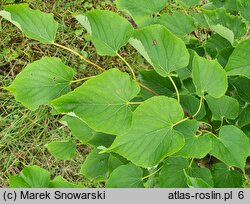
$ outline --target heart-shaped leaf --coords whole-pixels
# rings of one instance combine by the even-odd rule
[[[4,10],[0,11],[0,16],[1,16],[12,23],[16,26],[26,35],[30,38],[40,41],[42,43],[46,43],[50,44],[54,43],[58,26],[58,23],[54,20],[53,15],[54,14],[47,14],[40,11],[31,9],[28,4],[12,4],[14,5],[9,5],[4,7]]]
[[[68,113],[73,112],[81,119],[86,122],[88,126],[98,132],[101,132],[109,134],[120,134],[127,130],[131,125],[132,116],[132,112],[130,108],[129,101],[135,97],[136,97],[140,90],[139,85],[131,79],[127,73],[123,73],[117,69],[111,69],[94,78],[89,80],[79,87],[73,91],[51,102],[51,103],[59,113]]]
[[[129,41],[132,46],[153,66],[157,73],[164,77],[169,76],[172,72],[187,66],[189,62],[189,53],[183,41],[168,31],[164,26],[160,25],[152,25],[138,30],[137,29],[134,35]]]
[[[146,167],[150,167],[154,166],[167,156],[168,156],[176,152],[184,145],[184,141],[183,134],[173,129],[175,123],[179,121],[183,118],[184,114],[181,107],[175,99],[170,98],[162,96],[157,97],[153,97],[149,99],[139,106],[138,107],[133,114],[133,121],[131,129],[127,133],[117,136],[114,142],[108,150],[115,152],[121,155],[131,161],[135,164],[139,166]]]
[[[79,23],[87,30],[91,37],[91,39],[95,46],[98,54],[101,55],[115,56],[118,51],[122,46],[126,45],[129,39],[133,34],[133,28],[129,22],[114,12],[101,10],[93,10],[88,12],[84,15],[79,15],[75,16]]]
[[[249,140],[247,136],[245,135],[243,131],[234,126],[230,125],[226,126],[223,126],[220,130],[218,138],[212,137],[213,139],[213,147],[210,153],[212,155],[218,159],[222,161],[229,166],[232,166],[240,168],[243,170],[245,166],[247,157],[249,156],[250,151]]]
[[[212,96],[216,98],[222,97],[225,93],[227,91],[228,85],[227,76],[225,71],[221,65],[215,60],[208,60],[197,55],[196,55],[193,60],[193,68],[192,73],[193,81],[195,85],[197,94],[202,97],[207,93]]]
[[[44,57],[40,60],[34,62],[26,66],[17,76],[12,84],[8,87],[6,89],[14,93],[15,99],[20,102],[25,106],[32,110],[37,109],[40,105],[47,104],[51,100],[57,98],[62,95],[70,91],[70,84],[74,74],[74,70],[71,68],[63,64],[61,60],[57,58]]]
[[[223,120],[223,118],[230,119],[236,119],[239,113],[239,104],[237,100],[231,97],[225,95],[219,98],[215,98],[211,96],[207,95],[205,98],[211,111],[212,111],[212,118],[215,120]]]
[[[171,32],[184,40],[187,35],[196,29],[195,21],[193,20],[195,19],[190,16],[187,16],[185,15],[181,12],[174,11],[171,15],[167,13],[160,16],[158,22],[160,24],[165,26]]]

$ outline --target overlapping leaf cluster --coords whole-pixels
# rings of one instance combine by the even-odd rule
[[[106,182],[106,187],[244,187],[250,185],[246,162],[250,152],[249,136],[250,128],[250,108],[249,104],[250,66],[249,11],[250,5],[249,0],[231,1],[214,0],[202,6],[199,0],[184,1],[180,0],[173,2],[166,0],[148,1],[117,0],[116,5],[132,23],[120,15],[111,11],[97,10],[74,16],[87,31],[99,55],[105,56],[118,57],[127,65],[131,75],[116,68],[105,67],[105,69],[89,62],[103,72],[89,79],[76,89],[71,90],[71,83],[85,80],[73,80],[75,70],[63,64],[59,58],[45,57],[28,65],[6,89],[12,92],[17,100],[29,109],[34,110],[45,104],[51,105],[57,113],[64,115],[60,122],[69,127],[73,135],[83,143],[93,146],[93,150],[88,156],[82,166],[81,173],[89,179]],[[0,15],[14,24],[27,36],[40,42],[66,48],[55,42],[58,23],[54,20],[52,15],[30,9],[27,4],[6,6]],[[119,53],[120,49],[128,43],[136,49],[145,59],[151,68],[143,70],[136,66],[137,73]],[[76,151],[76,145],[70,140],[53,142],[47,145],[48,150],[59,159],[71,159]],[[32,184],[33,176],[39,171],[28,166],[20,176],[10,178],[10,184],[14,187],[46,187],[42,184]],[[40,169],[40,176],[46,174]]]

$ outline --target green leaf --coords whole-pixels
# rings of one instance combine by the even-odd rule
[[[227,28],[232,31],[233,31],[235,38],[236,39],[241,37],[245,35],[247,30],[246,24],[242,22],[242,18],[238,16],[230,15],[230,14],[226,12],[226,9],[222,7],[214,10],[208,10],[202,9],[203,13],[204,16],[207,23],[207,27],[208,27],[219,24]]]
[[[48,171],[37,166],[25,166],[21,172],[19,176],[10,178],[10,187],[13,188],[48,188],[50,180],[50,175]]]
[[[246,134],[250,141],[250,125],[249,124],[247,125],[243,127],[242,128],[243,132]],[[249,121],[247,122],[249,123]],[[248,169],[249,169],[249,168],[248,167]]]
[[[25,166],[21,172],[19,176],[11,176],[9,179],[11,189],[12,188],[77,188],[84,187],[81,185],[77,185],[69,182],[62,177],[61,176],[57,176],[54,180],[50,181],[50,175],[48,171],[37,166]]]
[[[13,83],[9,87],[5,88],[13,93],[14,93],[15,99],[20,102],[25,106],[32,110],[36,110],[40,105],[47,104],[51,100],[57,98],[62,95],[70,91],[70,83],[73,77],[74,71],[69,67],[63,64],[61,60],[57,58],[44,57],[40,60],[34,62],[26,66],[17,76]]]
[[[234,34],[231,30],[226,27],[223,26],[219,24],[215,25],[211,25],[210,27],[213,31],[217,33],[224,38],[230,42],[232,46],[234,43]]]
[[[69,127],[72,132],[73,135],[81,141],[87,143],[93,136],[93,130],[95,133],[95,131],[88,127],[88,125],[83,121],[77,117],[72,116],[68,115],[66,115],[59,121],[63,124]]]
[[[225,95],[219,98],[215,98],[209,95],[205,97],[205,98],[208,104],[208,106],[212,112],[212,118],[215,120],[223,120],[223,118],[230,119],[236,119],[239,113],[239,102],[235,99],[231,97]]]
[[[116,156],[114,156],[111,154],[109,155],[108,166],[108,171],[110,175],[115,169],[124,164],[123,161],[119,160],[121,159],[117,157],[120,156],[116,154]]]
[[[209,37],[209,38],[204,46],[204,49],[205,47],[207,53],[213,58],[219,57],[218,56],[223,49],[230,48],[232,49],[232,46],[229,41],[224,38],[218,34],[213,34],[213,35]],[[227,59],[225,63],[226,65],[227,61]],[[220,63],[219,59],[218,60]],[[231,56],[231,53],[230,54]]]
[[[83,143],[91,144],[92,145],[96,147],[101,146],[109,147],[112,143],[114,139],[114,136],[98,132],[97,132],[92,129],[83,121],[77,117],[66,115],[59,121],[65,125],[67,125],[71,130],[73,135],[77,138]]]
[[[130,108],[129,101],[135,97],[139,93],[140,89],[139,85],[134,82],[127,73],[123,73],[117,69],[111,69],[94,78],[89,80],[79,87],[73,91],[51,102],[51,103],[59,113],[68,113],[73,112],[81,119],[86,122],[88,126],[98,132],[101,132],[109,134],[120,134],[127,130],[131,125],[132,116],[132,112]]]
[[[95,149],[91,151],[91,152],[87,157],[81,167],[81,174],[82,174],[89,179],[98,181],[102,181],[106,180],[112,171],[118,167],[128,162],[128,161],[121,157],[121,156],[114,154],[104,153],[100,153],[100,149]]]
[[[95,132],[93,129],[92,135],[93,133],[93,137],[88,141],[88,144],[90,144],[94,146],[95,147],[100,147],[100,146],[108,148],[113,142],[115,138],[115,136],[113,135],[106,134],[99,132]]]
[[[165,7],[168,1],[169,0],[153,0],[155,1],[149,0],[135,0],[137,1],[131,0],[116,0],[116,4],[118,9],[127,13],[132,16],[134,20],[139,27],[142,27],[150,24],[154,22],[154,20],[157,20],[154,17]]]
[[[169,157],[164,163],[163,167],[159,174],[159,180],[161,189],[162,188],[183,188],[188,187],[186,183],[186,178],[184,174],[184,169],[188,168],[188,160],[184,158],[180,157]]]
[[[248,0],[238,0],[237,2],[237,6],[238,10],[240,13],[242,17],[243,17],[250,22],[250,11],[249,13],[250,7],[250,1]]]
[[[226,69],[228,75],[230,76],[234,75],[238,75],[247,76],[249,79],[250,77],[250,62],[249,58],[250,46],[250,39],[249,39],[240,43],[235,49],[229,59],[225,69]]]
[[[229,166],[232,166],[240,168],[243,170],[246,162],[246,159],[249,155],[250,150],[249,141],[248,137],[245,135],[243,131],[234,126],[230,125],[226,126],[223,126],[220,130],[218,138],[212,137],[213,139],[213,147],[211,151],[210,150],[210,154],[223,162]]]
[[[88,155],[83,164],[81,167],[81,173],[86,177],[89,179],[93,180],[101,181],[106,179],[108,175],[108,165],[109,155],[108,153],[104,153],[100,154],[100,150],[96,149],[93,149],[89,155]]]
[[[237,1],[239,0],[210,0],[213,4],[215,6],[218,8],[223,7],[227,9],[227,10],[231,12],[235,11],[233,12],[237,11]]]
[[[183,79],[183,84],[185,88],[189,94],[196,94],[196,90],[195,86],[191,77],[189,78],[188,78],[184,80]]]
[[[212,176],[209,169],[205,168],[199,168],[197,167],[193,168],[189,167],[188,159],[187,159],[180,157],[170,157],[165,160],[162,170],[160,172],[159,177],[160,187],[165,188],[185,188],[189,186],[187,185],[192,186],[197,178],[199,180],[201,179],[206,183],[211,186],[213,186]],[[192,179],[192,182],[188,181],[186,174],[187,175],[192,178],[196,178],[196,179]]]
[[[193,60],[193,68],[192,73],[193,81],[195,85],[197,94],[202,97],[203,97],[205,93],[207,93],[212,96],[216,98],[222,97],[225,93],[226,92],[228,87],[228,83],[226,73],[224,69],[221,66],[216,60],[208,60],[197,55],[196,55]]]
[[[71,160],[75,154],[76,152],[76,144],[75,144],[70,140],[66,140],[68,141],[55,141],[50,143],[46,145],[46,147],[51,154],[56,158],[60,160]]]
[[[192,188],[213,188],[203,180],[199,178],[188,177],[187,182],[189,187]]]
[[[48,187],[48,185],[50,181],[50,175],[48,171],[37,166],[27,166],[25,167],[24,167],[20,174],[20,177],[24,179],[25,182],[29,184],[31,188],[44,188]]]
[[[16,26],[26,35],[30,38],[40,41],[42,43],[47,43],[51,44],[54,43],[58,26],[58,24],[54,19],[53,14],[47,14],[40,11],[31,9],[28,4],[12,4],[14,5],[9,5],[4,7],[4,10],[0,11],[0,16],[1,16],[12,23]]]
[[[181,156],[185,158],[204,158],[210,151],[212,147],[212,142],[209,135],[208,134],[200,135],[196,135],[196,131],[198,130],[199,124],[197,121],[193,120],[189,120],[181,123],[175,127],[175,129],[183,134],[185,138],[185,144],[182,148],[181,150],[174,154],[174,156]]]
[[[237,171],[230,168],[224,164],[222,163],[218,163],[214,165],[212,169],[212,173],[214,182],[214,187],[217,188],[237,188],[242,187],[242,174]]]
[[[177,2],[181,3],[189,7],[191,7],[195,6],[199,4],[201,0],[177,0]]]
[[[139,73],[138,79],[139,79],[141,83],[142,83],[158,94],[160,95],[173,96],[173,94],[175,91],[173,85],[169,79],[161,76],[154,70],[147,71],[145,70],[141,70]],[[141,89],[141,93],[142,93],[144,98],[146,98],[146,99],[151,97],[154,96],[153,94],[148,91],[144,89]],[[175,81],[175,82],[178,88],[182,88],[180,86],[180,82],[176,80]]]
[[[66,180],[61,176],[58,176],[50,182],[49,187],[50,188],[81,188],[85,187],[83,185],[79,185],[71,183]]]
[[[248,105],[247,107],[242,110],[239,116],[238,120],[238,124],[240,128],[241,128],[249,124],[250,124],[250,106]]]
[[[219,50],[217,58],[218,62],[224,67],[225,67],[227,63],[230,56],[234,50],[234,48],[232,47],[226,47],[226,48]]]
[[[191,49],[188,49],[190,56],[189,62],[188,66],[187,66],[184,68],[176,70],[176,74],[177,74],[179,79],[183,81],[182,82],[187,79],[189,79],[187,78],[191,79],[192,67],[192,63],[193,59],[196,54],[195,48]]]
[[[163,159],[168,156],[173,154],[179,150],[184,144],[183,134],[173,129],[174,124],[181,120],[184,115],[182,108],[175,99],[170,98],[163,96],[158,97],[153,97],[147,100],[137,108],[133,114],[133,121],[131,129],[127,133],[117,136],[114,142],[108,150],[108,151],[112,151],[117,153],[139,166],[146,167],[151,167],[156,165]]]
[[[118,51],[122,46],[126,45],[129,39],[133,34],[133,28],[127,20],[115,13],[110,11],[98,10],[93,10],[88,12],[84,15],[79,15],[75,16],[79,23],[87,30],[91,37],[91,39],[95,46],[99,55],[115,56]]]
[[[130,164],[120,166],[112,172],[109,178],[106,183],[106,187],[109,188],[143,188],[143,180],[142,182],[143,170],[131,163],[128,163]]]
[[[194,96],[190,95],[182,95],[180,96],[181,102],[181,104],[183,108],[190,116],[194,115],[197,111],[199,107],[200,101],[199,99]],[[203,103],[201,109],[195,118],[198,120],[199,120],[205,117],[206,113],[205,107]]]
[[[187,185],[191,188],[212,188],[212,186],[211,186],[204,181],[203,179],[199,178],[189,177],[191,176],[186,175],[187,181]]]
[[[178,38],[168,31],[164,26],[160,25],[152,25],[141,29],[137,30],[134,35],[129,41],[132,46],[153,66],[157,73],[164,77],[169,76],[171,72],[178,70],[187,66],[189,62],[189,53],[183,41]]]
[[[10,188],[30,188],[30,185],[27,183],[26,183],[24,179],[18,176],[10,176],[9,181]]]
[[[185,40],[187,35],[192,32],[196,29],[195,21],[193,20],[195,19],[190,16],[187,16],[180,12],[176,11],[174,11],[171,15],[167,13],[164,14],[159,17],[158,22],[159,24],[163,25],[170,31],[177,36]]]
[[[193,17],[194,17],[198,25],[198,27],[201,27],[208,28],[209,26],[205,16],[202,12],[198,12],[200,13],[193,13]]]
[[[246,184],[242,186],[245,188],[250,188],[250,184]]]
[[[230,77],[230,80],[229,80],[235,89],[236,89],[237,93],[237,94],[240,98],[242,100],[248,103],[250,103],[250,88],[249,90],[250,84],[250,79],[246,77],[240,76],[236,77]]]
[[[201,181],[202,185],[201,183],[202,186],[204,181],[206,183],[203,185],[207,185],[202,187],[208,188],[207,187],[208,184],[210,187],[210,188],[214,186],[213,178],[211,173],[209,169],[208,168],[204,168],[196,167],[194,168],[193,168],[185,170],[189,177],[194,178],[193,181],[192,180],[190,184],[188,180],[187,183],[189,187],[190,187],[194,185],[193,183],[192,185],[192,183],[197,181],[198,185],[200,183],[199,179],[203,180]],[[196,180],[197,178],[198,180],[198,181]]]

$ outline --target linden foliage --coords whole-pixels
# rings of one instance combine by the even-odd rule
[[[246,162],[250,152],[249,138],[250,132],[250,63],[249,14],[250,0],[225,1],[213,0],[202,6],[199,0],[184,1],[152,0],[116,0],[117,8],[129,18],[133,19],[132,23],[117,13],[104,10],[94,10],[74,16],[78,22],[86,29],[98,54],[102,56],[119,57],[126,65],[131,74],[109,67],[103,68],[70,49],[55,42],[58,25],[52,15],[31,9],[27,4],[7,5],[0,13],[2,17],[17,26],[26,36],[42,43],[60,47],[73,53],[100,71],[99,75],[73,80],[76,70],[64,64],[61,59],[53,57],[45,57],[29,64],[19,73],[13,83],[4,89],[11,91],[17,100],[29,109],[34,110],[45,104],[52,106],[56,113],[64,115],[60,122],[70,128],[73,134],[81,143],[90,145],[94,148],[82,165],[81,174],[92,180],[105,182],[107,187],[249,187],[249,166]],[[47,171],[36,166],[26,166],[19,176],[10,177],[10,187],[80,187],[66,181],[60,176],[51,181]],[[69,160],[75,155],[77,146],[71,139],[64,141],[54,141],[47,145],[48,151],[58,159]],[[140,53],[152,69],[145,70],[140,67],[133,67],[119,54],[119,50],[128,43]],[[82,82],[80,86],[72,91],[71,83]]]

